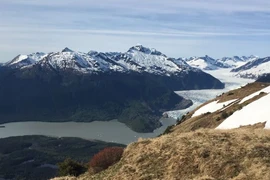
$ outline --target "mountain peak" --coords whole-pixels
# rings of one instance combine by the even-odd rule
[[[154,48],[149,48],[144,46],[140,44],[138,44],[134,46],[129,49],[128,52],[137,51],[142,52],[146,54],[159,55],[164,55],[159,51],[158,51]]]
[[[66,47],[61,51],[64,52],[74,52],[74,51],[70,49],[67,47]]]
[[[142,45],[138,44],[134,46],[129,49],[128,52],[136,50],[134,51],[138,51],[146,53],[150,53],[151,52],[150,48],[145,47]]]

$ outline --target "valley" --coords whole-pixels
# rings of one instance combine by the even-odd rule
[[[144,133],[139,133],[132,130],[124,124],[115,120],[107,121],[81,122],[18,122],[3,124],[6,127],[0,130],[0,138],[8,137],[12,136],[33,135],[41,135],[57,137],[68,137],[72,134],[72,137],[77,137],[90,140],[93,139],[124,144],[128,144],[135,141],[139,138],[150,138],[155,137],[163,133],[167,127],[176,123],[177,118],[181,118],[185,114],[191,111],[197,107],[210,99],[215,98],[216,96],[228,91],[238,88],[248,83],[254,82],[253,80],[240,78],[233,76],[229,69],[218,69],[220,70],[206,71],[226,84],[224,89],[212,89],[198,90],[178,91],[175,92],[186,99],[192,99],[193,105],[186,109],[166,112],[170,118],[162,118],[160,119],[162,126],[156,129],[152,132]]]
[[[32,121],[57,122],[68,122],[72,121],[81,122],[106,121],[117,119],[126,125],[134,131],[142,133],[149,133],[162,126],[159,121],[163,112],[174,109],[184,109],[192,105],[191,101],[176,94],[174,91],[179,90],[206,89],[219,89],[224,88],[224,84],[214,77],[197,68],[193,68],[183,61],[177,61],[152,48],[148,48],[141,45],[137,45],[130,48],[127,52],[121,53],[106,53],[91,51],[87,53],[77,52],[66,48],[59,52],[55,52],[47,54],[41,53],[33,53],[29,55],[19,55],[12,60],[4,64],[0,69],[0,123]]]
[[[270,0],[247,1],[241,0],[207,0],[203,1],[189,0],[149,1],[127,0],[105,1],[69,0],[65,1],[47,0],[0,0],[0,180],[239,180],[270,180],[270,49]]]
[[[123,146],[138,142],[142,139],[156,138],[172,132],[184,132],[202,127],[214,127],[220,122],[211,120],[211,126],[202,119],[181,123],[195,110],[209,100],[223,95],[230,91],[244,86],[255,81],[251,78],[238,77],[238,72],[232,72],[232,68],[246,61],[252,62],[257,60],[257,57],[243,58],[223,58],[223,60],[216,60],[208,56],[199,58],[194,58],[189,61],[167,57],[159,51],[141,46],[134,46],[125,53],[100,53],[92,51],[88,53],[75,52],[67,48],[59,52],[49,54],[41,53],[35,53],[28,55],[20,55],[0,67],[0,121],[1,125],[0,134],[0,141],[10,141],[13,145],[8,144],[0,149],[10,148],[16,144],[26,140],[27,144],[36,144],[38,140],[40,144],[53,143],[49,150],[42,147],[34,150],[34,158],[29,153],[32,149],[25,149],[22,143],[22,149],[1,155],[3,168],[10,161],[16,161],[10,167],[26,170],[18,173],[18,177],[26,177],[34,179],[40,176],[50,178],[56,176],[58,171],[58,163],[70,157],[78,161],[86,162],[92,154],[88,154],[88,159],[82,155],[88,150],[94,153],[97,148],[86,144],[98,141],[103,148],[113,145]],[[61,155],[57,149],[61,139],[65,139],[65,143],[74,143],[66,146],[72,149]],[[0,177],[12,177],[13,171],[4,169]],[[83,154],[74,156],[72,148],[79,147],[83,149]],[[268,76],[263,76],[261,81],[268,81]],[[225,64],[226,60],[230,62],[230,66]],[[54,157],[49,157],[54,150]],[[35,172],[29,174],[29,170]],[[24,156],[19,156],[20,152]]]

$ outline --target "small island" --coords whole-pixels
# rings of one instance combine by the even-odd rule
[[[0,124],[0,128],[5,128],[5,126],[1,126]]]

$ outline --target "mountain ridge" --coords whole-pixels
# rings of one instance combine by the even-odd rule
[[[9,66],[13,64],[13,68],[29,68],[28,66],[36,65],[37,64],[44,65],[49,65],[56,69],[72,69],[84,73],[96,73],[112,71],[119,72],[146,72],[156,74],[164,75],[168,76],[186,71],[200,71],[189,66],[185,62],[176,64],[173,58],[169,58],[165,55],[155,49],[145,47],[141,45],[131,47],[126,53],[109,52],[105,53],[93,51],[89,51],[88,53],[77,52],[70,49],[66,47],[60,52],[54,52],[34,57],[30,55],[24,55],[23,58],[17,59],[23,55],[17,57],[13,60],[5,64],[5,66]],[[27,60],[29,60],[33,60],[26,63],[22,62]]]
[[[246,56],[242,56],[224,57],[219,59],[215,59],[207,55],[201,57],[179,58],[172,58],[153,48],[149,48],[142,45],[134,45],[125,52],[104,52],[90,51],[86,53],[71,50],[70,48],[66,47],[60,52],[42,53],[33,53],[29,55],[21,55],[29,58],[22,58],[24,62],[12,64],[14,68],[20,68],[29,66],[38,63],[45,57],[51,58],[50,64],[56,68],[72,68],[83,73],[97,73],[110,71],[129,72],[127,71],[146,72],[165,75],[168,76],[185,70],[190,71],[195,71],[199,69],[204,70],[216,70],[222,68],[236,68],[250,61],[258,59],[260,57],[254,55]],[[11,61],[2,65],[6,66],[11,66]],[[162,63],[156,62],[155,61],[162,61]],[[150,59],[156,59],[153,61]]]
[[[0,66],[0,123],[20,121],[70,121],[88,122],[97,121],[108,121],[113,119],[117,119],[136,131],[141,132],[151,132],[162,125],[159,120],[163,112],[168,110],[185,108],[193,103],[192,102],[179,96],[173,92],[174,90],[224,88],[224,84],[212,76],[198,69],[192,68],[184,62],[176,64],[173,59],[167,57],[156,50],[143,47],[144,46],[137,46],[124,53],[102,53],[91,51],[87,53],[76,52],[68,48],[63,49],[61,52],[53,52],[46,55],[32,64],[24,66]],[[20,60],[24,61],[26,59],[22,58]]]

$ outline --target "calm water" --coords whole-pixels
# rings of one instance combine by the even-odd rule
[[[96,139],[105,141],[109,142],[113,142],[127,144],[131,142],[136,141],[139,137],[146,138],[155,137],[160,134],[163,133],[167,126],[174,124],[177,120],[170,118],[166,119],[160,119],[163,124],[161,128],[157,129],[152,133],[137,133],[128,128],[125,124],[121,123],[116,120],[105,122],[97,121],[89,123],[63,122],[65,123],[38,122],[18,122],[14,123],[0,124],[5,126],[5,128],[0,128],[0,138],[8,137],[12,136],[33,135],[43,135],[57,137],[79,137],[85,139]]]

